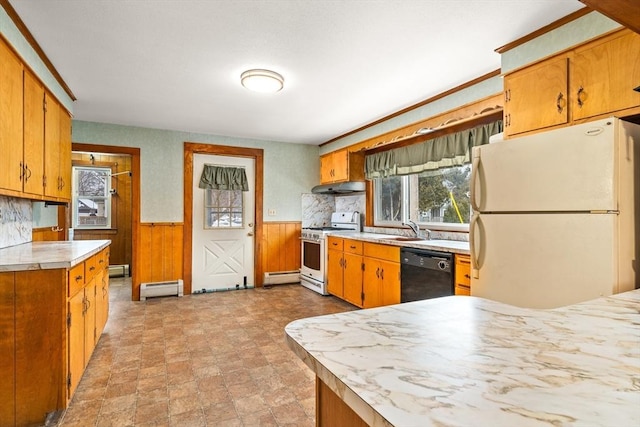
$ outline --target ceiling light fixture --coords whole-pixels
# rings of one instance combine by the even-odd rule
[[[264,69],[253,69],[245,71],[241,75],[241,84],[246,88],[253,91],[264,93],[274,93],[279,91],[283,88],[284,78],[276,72]]]

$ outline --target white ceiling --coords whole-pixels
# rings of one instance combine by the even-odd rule
[[[499,68],[501,58],[494,50],[584,6],[576,0],[222,0],[9,0],[75,95],[74,118],[82,120],[309,144],[319,144]],[[240,72],[250,68],[269,68],[285,76],[285,89],[273,95],[251,93],[239,85]]]

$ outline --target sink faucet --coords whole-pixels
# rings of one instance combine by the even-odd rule
[[[408,226],[411,228],[415,235],[415,237],[419,237],[419,232],[420,230],[418,224],[411,220],[409,220],[405,223],[402,224]]]
[[[411,228],[415,235],[415,237],[420,237],[420,232],[419,225],[415,222],[411,220],[409,220],[405,223],[402,224],[408,226]],[[431,230],[427,229],[423,229],[426,233],[426,238],[428,241],[431,237]]]

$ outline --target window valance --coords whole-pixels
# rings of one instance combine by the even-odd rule
[[[502,120],[435,138],[422,143],[396,148],[365,156],[365,178],[369,179],[400,175],[405,175],[462,165],[470,162],[471,148],[489,143],[489,137],[502,131]]]
[[[207,189],[228,190],[235,190],[248,191],[249,189],[245,169],[240,167],[232,167],[209,165],[205,165],[201,177],[199,184],[199,188]]]

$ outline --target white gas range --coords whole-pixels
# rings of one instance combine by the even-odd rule
[[[316,227],[302,228],[301,233],[301,276],[300,274],[301,285],[306,287],[323,295],[329,295],[326,288],[327,276],[326,268],[327,260],[326,236],[330,234],[338,234],[342,232],[346,232],[361,231],[361,216],[359,212],[356,211],[352,212],[336,212],[331,215],[331,227]]]

